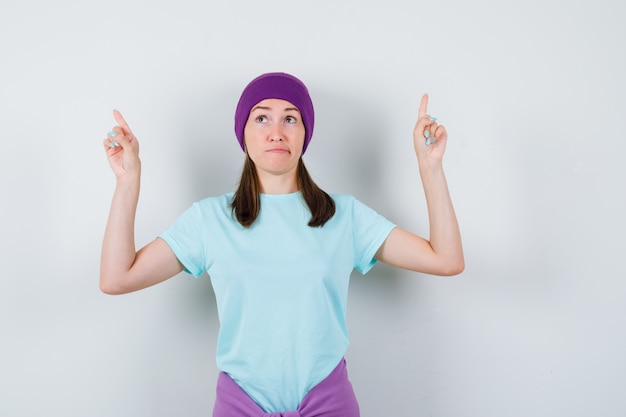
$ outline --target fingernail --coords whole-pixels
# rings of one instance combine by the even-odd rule
[[[114,142],[110,142],[109,141],[108,146],[111,148],[115,147],[115,143]]]
[[[426,141],[426,145],[430,145],[431,143],[431,138],[427,138]]]
[[[429,117],[429,120],[431,121],[435,121],[438,119],[435,117]]]
[[[114,144],[114,146],[118,147],[116,146],[121,146],[119,142],[115,141]]]
[[[117,136],[116,132],[115,132],[112,131],[108,133],[108,136],[111,137],[115,137]]]
[[[433,136],[431,139],[431,144],[434,144],[437,139],[435,139],[437,138]]]
[[[424,136],[427,138],[431,137],[430,136],[430,132],[429,130],[425,130],[424,132]]]

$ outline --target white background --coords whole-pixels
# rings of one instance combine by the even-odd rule
[[[623,415],[626,411],[626,301],[626,270],[624,262],[626,67],[626,7],[622,1],[406,1],[156,1],[1,0],[0,13],[0,198],[0,273],[0,416],[207,416],[211,413],[217,372],[214,362],[217,322],[210,280],[181,275],[157,287],[120,297],[105,296],[98,289],[99,251],[114,182],[101,143],[114,123],[111,110],[120,108],[140,140],[144,174],[136,231],[138,246],[149,242],[195,200],[231,190],[237,182],[243,159],[232,130],[233,111],[242,88],[255,76],[272,70],[296,74],[308,85],[316,107],[315,135],[304,160],[318,183],[329,192],[351,193],[399,225],[427,236],[427,216],[412,143],[412,132],[421,93],[431,93],[430,112],[446,124],[451,135],[444,165],[464,238],[467,270],[457,278],[439,278],[378,266],[366,276],[353,275],[348,313],[351,338],[347,364],[364,416],[455,416],[462,417]]]

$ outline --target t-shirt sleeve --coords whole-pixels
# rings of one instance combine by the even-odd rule
[[[180,215],[169,228],[159,235],[170,247],[178,259],[185,266],[185,271],[198,278],[206,270],[205,255],[203,246],[202,231],[202,222],[201,211],[196,203]]]
[[[374,257],[376,253],[396,225],[375,211],[354,198],[353,203],[353,234],[355,253],[355,268],[364,275],[373,267],[377,261]]]

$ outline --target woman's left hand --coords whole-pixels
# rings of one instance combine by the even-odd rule
[[[418,159],[426,158],[440,162],[443,158],[448,137],[447,132],[445,127],[437,122],[437,118],[430,116],[427,111],[429,95],[425,93],[422,97],[418,114],[418,119],[415,126],[413,134],[415,151]]]
[[[414,145],[418,160],[420,174],[425,194],[429,217],[430,238],[426,239],[399,227],[394,228],[376,254],[376,259],[397,267],[424,273],[447,276],[459,274],[464,270],[465,264],[459,228],[443,169],[442,159],[447,142],[447,133],[445,127],[437,123],[435,118],[427,113],[428,95],[424,94],[421,100],[417,122],[414,129]]]

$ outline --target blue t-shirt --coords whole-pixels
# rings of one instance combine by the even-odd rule
[[[348,345],[348,336],[345,319],[349,278],[353,268],[365,274],[375,263],[374,255],[395,225],[351,196],[333,195],[336,206],[336,214],[322,227],[309,227],[310,213],[300,192],[289,194],[261,195],[261,211],[253,226],[245,228],[239,224],[231,210],[232,193],[199,201],[182,214],[160,237],[166,241],[189,273],[197,277],[207,270],[215,292],[220,325],[217,347],[217,367],[232,377],[259,406],[267,412],[295,411],[304,396],[333,370],[344,355]]]

